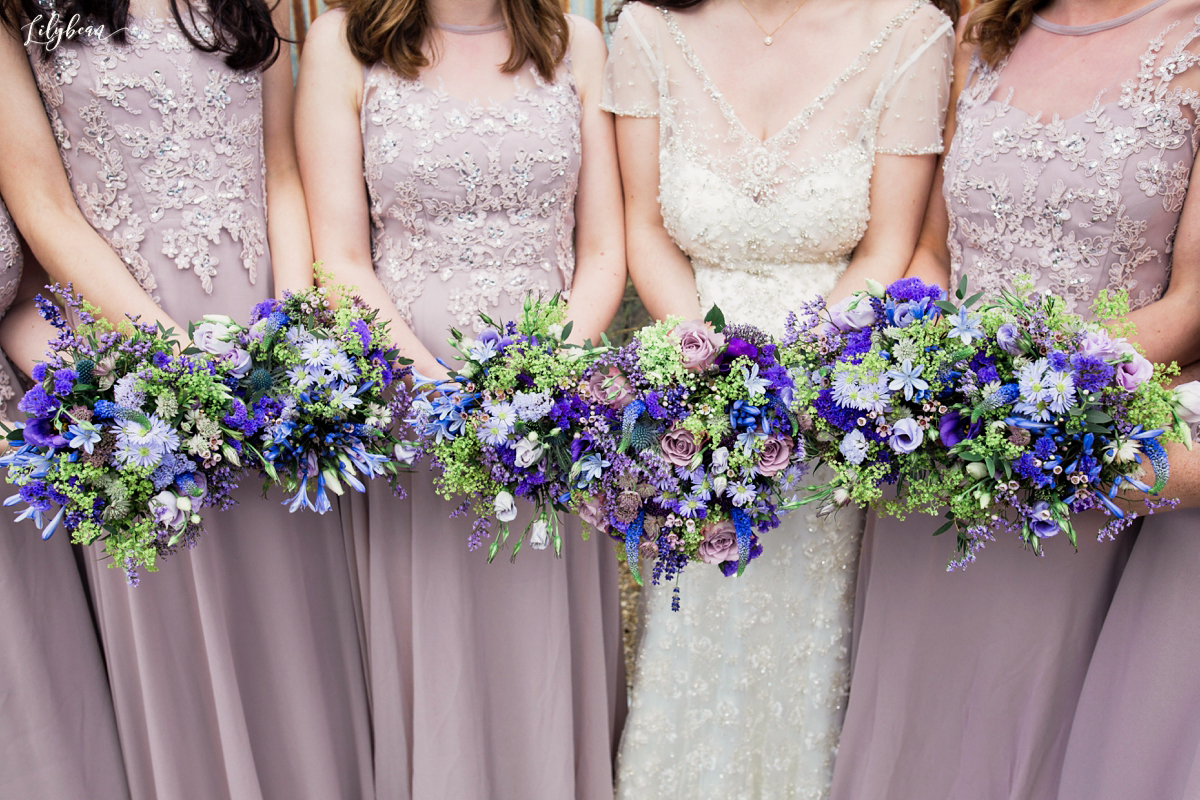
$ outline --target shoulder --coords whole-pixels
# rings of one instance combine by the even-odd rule
[[[614,33],[631,28],[636,28],[646,34],[656,26],[664,24],[662,10],[658,7],[640,0],[630,0],[622,6]]]
[[[353,59],[346,36],[347,13],[341,8],[335,8],[319,15],[314,19],[305,36],[301,56],[302,60],[311,60],[316,59],[326,63],[346,58]]]
[[[570,32],[570,49],[573,61],[578,65],[590,65],[602,67],[607,55],[607,48],[604,37],[599,28],[591,21],[584,17],[573,14],[567,14],[567,20]]]

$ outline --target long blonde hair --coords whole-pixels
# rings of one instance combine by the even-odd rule
[[[398,73],[409,78],[416,78],[421,68],[431,65],[424,49],[433,22],[425,0],[330,0],[327,5],[344,9],[346,16],[346,34],[351,51],[360,62],[368,65],[382,60]],[[559,0],[500,0],[502,13],[510,34],[511,46],[509,57],[501,70],[511,74],[530,61],[541,77],[548,82],[553,80],[557,68],[566,54],[570,33],[566,17]]]
[[[971,13],[964,40],[978,46],[981,58],[992,66],[996,65],[1012,51],[1021,35],[1029,25],[1035,13],[1049,4],[1049,0],[985,0]]]

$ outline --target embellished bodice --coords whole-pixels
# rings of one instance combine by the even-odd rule
[[[36,44],[29,47],[29,56],[78,204],[87,219],[117,252],[145,290],[164,304],[168,295],[214,295],[218,273],[243,273],[240,281],[227,274],[223,283],[258,284],[262,292],[270,292],[270,272],[267,252],[261,72],[236,72],[225,65],[221,56],[195,50],[172,20],[149,15],[129,20],[126,44],[85,39],[67,40],[48,54]]]
[[[1173,243],[1190,180],[1197,144],[1196,118],[1200,94],[1178,80],[1200,62],[1193,49],[1200,31],[1200,16],[1176,21],[1155,24],[1158,36],[1106,55],[1113,60],[1126,60],[1134,67],[1113,91],[1102,90],[1082,112],[1066,116],[1021,111],[1011,97],[1025,87],[1001,83],[1007,63],[991,68],[976,57],[957,107],[957,129],[946,158],[943,189],[950,221],[949,241],[954,283],[965,273],[973,290],[992,292],[1011,286],[1014,275],[1029,275],[1035,286],[1065,298],[1070,309],[1086,315],[1099,290],[1127,289],[1134,309],[1160,299],[1170,279]],[[1056,29],[1047,25],[1026,35],[1036,48]],[[1006,63],[1030,57],[1025,35]]]
[[[867,228],[872,173],[877,154],[920,154],[940,152],[952,43],[951,21],[923,0],[896,4],[870,41],[848,42],[845,68],[825,87],[797,81],[799,112],[780,130],[763,140],[748,130],[690,42],[682,20],[674,12],[634,3],[625,8],[613,36],[602,107],[621,115],[659,118],[660,202],[665,228],[693,265],[702,300],[717,300],[730,318],[767,320],[768,327],[781,327],[786,311],[833,287]]]
[[[22,251],[11,219],[4,204],[0,200],[0,319],[7,312],[16,296],[20,281],[23,263]],[[15,396],[14,385],[4,359],[0,355],[0,421],[12,420],[11,414],[16,412],[15,404],[10,402]]]
[[[428,345],[440,344],[447,324],[476,330],[479,311],[509,319],[527,295],[569,291],[574,268],[574,204],[581,158],[581,107],[567,54],[553,82],[545,82],[530,65],[513,75],[514,95],[505,103],[466,102],[449,94],[433,80],[406,79],[381,62],[366,70],[361,116],[365,175],[370,207],[373,261],[377,273],[397,308]]]

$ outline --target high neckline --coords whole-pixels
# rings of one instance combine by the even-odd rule
[[[1170,0],[1154,0],[1148,4],[1134,11],[1119,17],[1103,22],[1080,26],[1071,26],[1054,23],[1048,21],[1038,14],[1034,14],[1031,21],[1033,25],[1054,34],[1076,36],[1087,35],[1119,27],[1135,20],[1163,5]]]
[[[504,20],[487,25],[458,25],[443,23],[437,23],[436,27],[441,30],[452,33],[466,35],[476,35],[497,32],[507,28],[507,24]]]

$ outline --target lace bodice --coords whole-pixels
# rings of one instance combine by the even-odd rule
[[[950,219],[949,242],[955,283],[965,273],[974,289],[992,292],[1010,285],[1015,274],[1030,275],[1037,286],[1065,298],[1070,309],[1085,314],[1100,289],[1127,289],[1134,309],[1161,298],[1170,277],[1173,242],[1189,184],[1197,143],[1196,115],[1200,105],[1197,76],[1200,3],[1174,0],[1110,29],[1084,35],[1040,22],[1029,28],[1005,63],[991,69],[976,56],[957,108],[957,131],[945,162],[944,194]],[[1072,70],[1073,87],[1055,93],[1054,79],[1037,66],[1083,45],[1112,65],[1108,70]]]
[[[876,154],[919,154],[940,152],[954,33],[949,20],[924,0],[888,4],[873,39],[848,42],[846,68],[825,87],[798,85],[797,107],[808,101],[784,128],[763,141],[746,128],[690,43],[685,28],[693,19],[634,2],[625,8],[614,32],[602,107],[621,115],[659,118],[660,125],[660,204],[667,231],[692,262],[701,296],[706,300],[718,297],[728,318],[767,320],[770,327],[780,328],[786,311],[833,286],[866,229],[871,176]],[[772,281],[772,288],[763,292],[762,280]]]
[[[4,204],[0,200],[0,319],[7,312],[15,298],[19,286],[23,263],[22,251],[11,219]],[[0,421],[7,421],[13,418],[10,414],[16,411],[15,405],[10,402],[15,396],[14,384],[3,356],[0,356]]]
[[[477,312],[518,305],[529,294],[549,294],[570,288],[574,267],[574,203],[581,157],[581,104],[575,88],[568,53],[553,83],[544,82],[531,65],[512,76],[516,94],[504,103],[465,102],[447,93],[434,79],[406,79],[381,62],[366,70],[361,119],[364,147],[364,169],[370,205],[374,265],[398,310],[419,329],[429,327],[426,344],[442,342],[446,323],[475,330],[480,323]]]
[[[261,73],[230,71],[220,56],[196,51],[171,19],[148,15],[128,21],[127,45],[85,39],[66,40],[48,56],[38,44],[29,45],[30,60],[80,208],[90,223],[104,236],[145,290],[158,300],[164,273],[157,265],[165,259],[194,276],[191,288],[212,295],[218,270],[244,270],[250,284],[262,279],[268,285]]]

